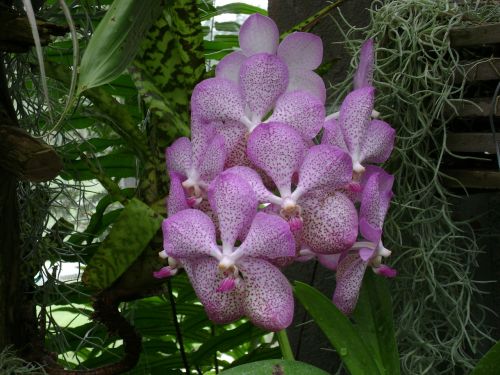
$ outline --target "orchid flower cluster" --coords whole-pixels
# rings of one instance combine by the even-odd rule
[[[262,329],[277,331],[290,326],[293,316],[293,298],[291,286],[279,269],[295,261],[304,261],[314,258],[336,272],[337,281],[333,301],[342,312],[350,315],[356,304],[364,272],[369,267],[382,276],[393,277],[397,273],[381,261],[391,253],[382,243],[382,228],[392,195],[393,177],[374,164],[386,162],[392,150],[396,132],[386,123],[376,118],[372,80],[374,57],[373,40],[368,40],[362,47],[360,64],[354,79],[354,90],[345,97],[338,113],[326,117],[325,106],[326,91],[324,81],[314,71],[321,64],[323,51],[321,39],[311,33],[297,32],[288,35],[280,44],[277,26],[270,18],[254,13],[242,26],[239,34],[240,50],[230,53],[217,65],[215,77],[204,80],[195,87],[191,101],[191,139],[181,137],[166,150],[167,167],[170,178],[170,192],[167,202],[168,218],[163,221],[164,249],[160,254],[169,264],[153,274],[156,278],[170,277],[184,268],[209,318],[217,323],[228,323],[245,316]]]

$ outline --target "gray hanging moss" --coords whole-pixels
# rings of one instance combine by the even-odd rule
[[[486,309],[476,302],[481,287],[474,280],[479,249],[467,223],[454,221],[452,217],[451,194],[443,185],[444,176],[440,170],[443,158],[447,153],[445,128],[450,119],[445,115],[444,108],[462,96],[464,86],[453,82],[454,72],[460,69],[458,53],[451,48],[447,36],[451,28],[469,23],[481,23],[500,19],[500,8],[498,4],[481,2],[481,6],[476,8],[476,2],[464,3],[459,7],[446,0],[397,0],[373,2],[369,27],[361,29],[339,24],[340,30],[349,30],[344,34],[345,45],[354,55],[367,37],[374,37],[377,45],[377,60],[374,84],[377,90],[376,109],[382,113],[381,117],[396,128],[398,137],[395,151],[387,167],[396,175],[395,196],[384,232],[385,242],[393,250],[392,265],[400,271],[398,277],[391,282],[400,355],[402,374],[451,374],[468,372],[480,357],[479,344],[490,341],[489,328],[483,322]],[[337,105],[351,88],[351,81],[346,80],[332,89]],[[358,59],[354,58],[351,65],[354,70]]]

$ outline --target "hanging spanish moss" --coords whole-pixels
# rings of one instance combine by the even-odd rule
[[[443,186],[444,176],[440,169],[445,155],[453,156],[446,148],[446,126],[451,119],[444,109],[462,97],[464,85],[453,81],[460,69],[458,53],[451,48],[448,36],[451,28],[469,23],[481,23],[500,19],[498,5],[484,3],[476,9],[475,4],[453,5],[444,0],[396,0],[373,3],[370,25],[363,29],[352,28],[343,17],[344,25],[338,25],[341,30],[348,30],[344,35],[345,45],[354,55],[365,38],[372,37],[377,41],[377,62],[374,76],[377,93],[376,111],[397,129],[397,147],[387,168],[396,174],[395,197],[384,233],[386,240],[393,252],[393,266],[399,270],[398,278],[391,283],[402,371],[405,374],[461,374],[471,369],[480,356],[479,345],[490,339],[489,328],[483,323],[485,308],[476,302],[481,287],[474,279],[479,249],[469,224],[453,220],[452,193]],[[351,88],[351,82],[346,80],[333,89],[335,99],[338,103]],[[357,64],[357,59],[352,59],[352,70]]]

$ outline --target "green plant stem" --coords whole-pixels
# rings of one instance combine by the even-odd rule
[[[167,289],[169,300],[171,305],[172,315],[174,325],[176,333],[177,340],[179,344],[179,348],[181,356],[186,372],[186,374],[190,374],[190,369],[185,350],[184,345],[183,338],[178,319],[177,314],[175,300],[172,289],[172,284],[170,278],[167,281]]]
[[[286,360],[295,360],[294,357],[292,349],[290,345],[290,344],[286,330],[287,329],[282,329],[284,330],[279,331],[276,333],[280,347],[283,357]]]

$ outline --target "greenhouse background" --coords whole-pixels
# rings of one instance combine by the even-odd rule
[[[392,0],[297,1],[153,0],[144,3],[130,0],[1,0],[0,66],[0,211],[0,374],[354,374],[497,374],[500,367],[499,325],[500,139],[497,133],[500,114],[500,5],[498,1]],[[277,292],[281,281],[262,284],[254,280],[248,262],[227,255],[227,233],[237,215],[225,224],[223,204],[243,206],[247,186],[258,199],[259,205],[235,238],[233,249],[244,248],[258,219],[267,220],[260,242],[267,252],[293,241],[293,256],[244,255],[269,271],[286,275],[286,293]],[[197,233],[206,217],[213,226],[220,282],[206,292],[210,271],[198,271],[189,246],[204,255]],[[295,192],[287,197],[276,176],[289,167],[274,163],[288,151],[304,152],[288,180]],[[267,159],[266,148],[281,127],[292,126],[279,142],[292,138],[303,141],[269,146],[273,156]],[[176,162],[184,158],[180,139],[188,141],[193,160],[183,176]],[[348,128],[386,127],[386,138],[370,132],[358,140]],[[362,90],[374,88],[367,118],[361,120]],[[379,213],[376,242],[362,220],[375,213]],[[348,183],[336,183],[344,157],[349,157]],[[354,236],[350,243],[341,231],[355,215]],[[310,170],[313,151],[331,156]],[[233,203],[231,189],[217,195],[226,179],[238,187]],[[379,153],[362,161],[363,141]],[[224,319],[226,310],[237,307],[244,311],[234,319]],[[355,293],[352,312],[338,299]],[[286,41],[299,34],[304,42],[285,50]],[[263,182],[256,188],[254,179],[236,169],[248,168]],[[311,191],[287,206],[308,183]],[[257,117],[256,103],[271,102]],[[279,227],[280,241],[266,234]],[[232,118],[242,101],[241,118]],[[352,206],[353,216],[337,207]],[[338,241],[349,243],[340,250],[334,246]],[[267,90],[279,90],[272,101]],[[384,212],[383,199],[393,197]],[[261,68],[258,58],[265,58],[267,68]],[[232,56],[239,61],[234,73]],[[328,244],[318,244],[324,234]]]

